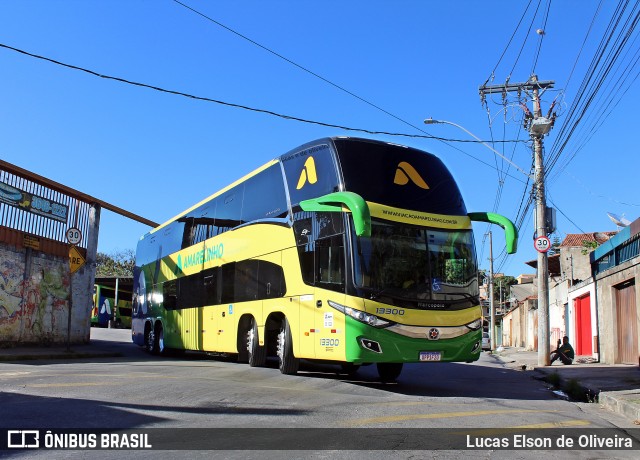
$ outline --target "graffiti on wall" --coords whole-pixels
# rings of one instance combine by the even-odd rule
[[[62,341],[66,336],[67,329],[68,299],[70,295],[70,278],[68,266],[59,260],[36,257],[31,258],[29,273],[25,276],[25,264],[16,253],[0,248],[0,342],[51,342]]]

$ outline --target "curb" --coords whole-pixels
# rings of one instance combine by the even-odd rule
[[[601,392],[599,396],[599,403],[609,410],[619,413],[630,419],[636,423],[640,421],[640,390],[630,390],[626,391]],[[630,403],[629,399],[633,399]]]

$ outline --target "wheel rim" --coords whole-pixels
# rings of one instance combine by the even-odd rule
[[[284,327],[282,327],[278,335],[277,344],[277,354],[279,361],[281,365],[284,363],[284,352],[286,344],[285,333]]]
[[[152,330],[149,331],[148,338],[148,342],[147,346],[150,351],[153,351],[155,347],[155,333],[152,328]]]
[[[247,350],[250,356],[252,353],[254,344],[255,336],[255,328],[252,324],[252,326],[247,332],[247,338],[246,340]]]
[[[158,337],[158,352],[161,353],[164,351],[164,339],[163,332],[162,328],[159,332]]]

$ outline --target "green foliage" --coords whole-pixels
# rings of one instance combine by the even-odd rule
[[[508,299],[510,296],[510,286],[518,283],[517,278],[510,276],[503,276],[494,278],[493,285],[493,290],[494,300],[501,301],[501,291],[502,293],[502,300]]]
[[[551,247],[548,253],[549,256],[557,254],[560,252],[560,248],[561,242],[559,237],[558,236],[554,236],[552,242]]]
[[[97,263],[96,276],[100,277],[109,276],[133,276],[133,269],[135,265],[135,254],[133,250],[125,250],[121,251],[117,251],[111,254],[99,253],[97,255]]]
[[[583,255],[587,255],[598,247],[599,244],[595,241],[586,241],[586,240],[582,242],[582,248],[581,252]]]

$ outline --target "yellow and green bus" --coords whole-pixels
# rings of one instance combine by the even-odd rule
[[[116,327],[131,328],[132,296],[132,289],[133,281],[131,277],[119,277],[96,277],[94,286],[93,301],[91,308],[91,317],[90,322],[92,326],[106,327],[110,324]]]
[[[482,347],[482,319],[472,221],[495,222],[505,229],[508,253],[516,252],[517,232],[510,220],[492,213],[467,213],[459,188],[443,162],[430,153],[395,144],[358,138],[338,137],[321,139],[301,146],[273,160],[142,236],[137,246],[132,317],[132,340],[152,353],[163,353],[170,348],[234,354],[251,366],[264,366],[268,357],[277,358],[281,373],[296,374],[300,359],[335,362],[352,371],[365,364],[376,364],[382,381],[393,381],[400,375],[403,363],[434,362],[470,362],[479,359]]]

